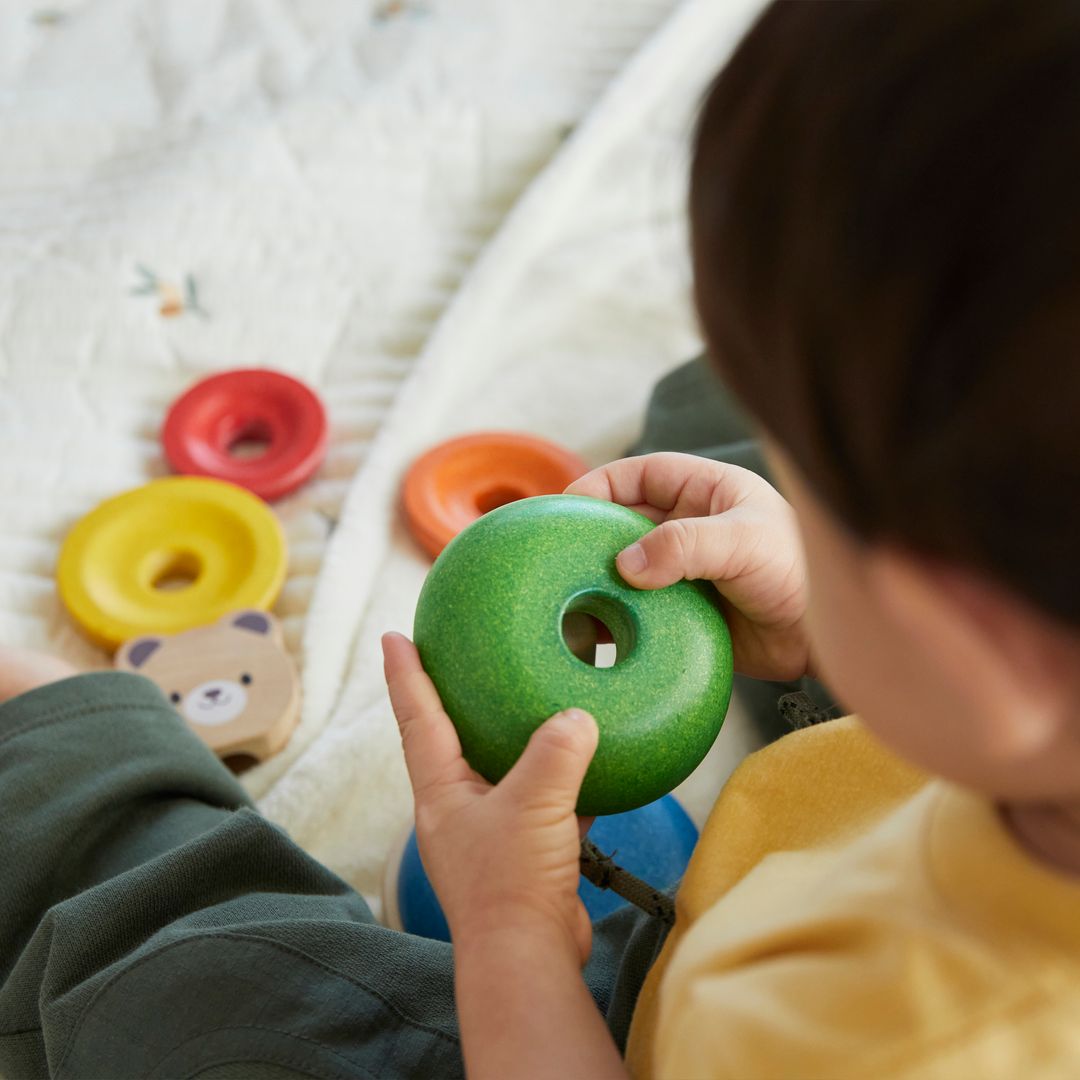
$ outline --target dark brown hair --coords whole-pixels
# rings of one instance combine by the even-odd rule
[[[765,11],[710,90],[698,123],[690,202],[696,299],[710,351],[731,386],[839,518],[864,539],[886,540],[981,571],[1073,626],[1080,626],[1080,3],[1057,0],[953,0],[935,2],[776,2]]]

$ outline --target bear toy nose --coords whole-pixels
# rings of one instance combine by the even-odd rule
[[[204,696],[215,702],[221,693],[220,688],[212,688],[204,691]]]

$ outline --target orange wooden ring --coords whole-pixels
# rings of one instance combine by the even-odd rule
[[[504,504],[532,496],[558,494],[589,469],[578,455],[537,436],[502,432],[486,432],[456,438],[436,446],[416,460],[407,473],[403,486],[403,503],[406,520],[417,542],[433,557],[437,557],[454,536],[484,514]]]

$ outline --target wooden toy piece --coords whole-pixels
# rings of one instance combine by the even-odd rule
[[[569,484],[589,470],[583,459],[558,445],[531,435],[503,432],[487,432],[455,438],[433,448],[415,461],[404,479],[402,499],[406,520],[416,540],[434,559],[450,540],[479,517],[506,503],[535,496],[562,493]]]
[[[71,615],[90,638],[110,651],[128,639],[147,633],[171,634],[202,626],[235,609],[270,607],[279,593],[286,574],[287,552],[283,531],[273,513],[262,500],[231,484],[200,477],[167,477],[105,501],[78,522],[65,539],[57,569],[58,592]]]
[[[299,680],[295,666],[284,648],[280,624],[274,617],[256,609],[232,612],[213,624],[173,635],[146,635],[126,642],[116,654],[115,667],[147,676],[159,686],[194,731],[218,756],[249,755],[259,762],[279,751],[286,744],[298,720],[300,699]]]
[[[414,638],[423,664],[457,729],[465,758],[484,778],[496,783],[515,763],[536,727],[553,713],[575,706],[593,714],[600,730],[599,745],[581,789],[577,811],[586,816],[622,813],[656,800],[682,782],[705,756],[718,734],[728,706],[733,680],[731,639],[714,586],[684,580],[661,590],[638,590],[623,581],[614,563],[617,553],[653,529],[653,523],[633,510],[602,500],[560,494],[517,501],[486,514],[458,535],[439,556],[421,590],[414,621]],[[598,667],[576,655],[566,637],[566,616],[581,613],[603,622],[615,641],[614,665]]]
[[[270,502],[297,489],[315,473],[325,456],[328,439],[328,425],[324,406],[316,394],[302,382],[283,373],[266,369],[237,369],[210,376],[191,387],[169,409],[161,436],[167,460],[178,473],[216,477],[239,485]]]

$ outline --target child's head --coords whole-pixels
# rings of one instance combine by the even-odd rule
[[[691,218],[697,301],[711,351],[729,383],[762,423],[802,521],[811,569],[812,627],[819,662],[842,698],[898,749],[929,768],[1005,797],[1080,795],[1080,5],[1065,0],[957,0],[946,4],[870,3],[778,3],[767,10],[713,86],[701,115],[692,175]]]

